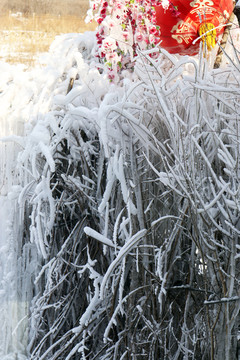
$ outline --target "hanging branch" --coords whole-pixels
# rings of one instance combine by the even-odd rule
[[[216,69],[220,67],[222,61],[222,57],[226,46],[228,37],[231,29],[235,14],[234,13],[234,9],[230,17],[229,22],[229,23],[225,28],[220,44],[215,61],[214,65],[214,69]]]

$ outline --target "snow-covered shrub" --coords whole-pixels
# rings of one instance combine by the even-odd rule
[[[223,69],[211,70],[206,60],[172,56],[162,50],[156,60],[151,55],[154,50],[138,51],[132,75],[125,73],[120,84],[110,83],[105,74],[98,71],[90,55],[93,39],[89,34],[64,37],[56,41],[53,60],[46,76],[46,87],[36,94],[40,104],[38,114],[33,116],[21,141],[23,148],[18,157],[18,166],[22,188],[18,203],[24,217],[23,250],[32,249],[22,256],[21,279],[25,276],[24,269],[30,270],[24,286],[32,291],[32,299],[29,309],[29,336],[27,354],[30,360],[108,359],[234,359],[236,349],[239,306],[239,148],[240,80],[238,56]],[[70,78],[75,78],[73,89],[67,93]],[[85,48],[86,58],[78,51]],[[62,53],[65,59],[57,62]]]

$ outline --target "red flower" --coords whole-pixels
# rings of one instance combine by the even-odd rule
[[[154,35],[157,34],[158,31],[157,30],[153,25],[149,30],[149,33]]]
[[[100,12],[100,13],[102,16],[106,15],[106,8],[102,8]]]

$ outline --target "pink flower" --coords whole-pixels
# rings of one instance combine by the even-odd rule
[[[114,72],[113,71],[109,71],[108,74],[109,81],[110,79],[111,81],[114,80],[115,76]]]
[[[125,41],[127,41],[129,37],[129,35],[127,31],[125,31],[121,34],[123,35]]]
[[[110,37],[108,37],[103,40],[103,48],[104,48],[106,52],[112,52],[117,49],[117,45],[115,40]]]
[[[155,39],[156,39],[155,35],[151,34],[149,36],[149,40],[150,44],[155,44]]]
[[[157,31],[156,27],[152,26],[149,30],[149,33],[154,35],[155,33],[156,35]]]
[[[146,44],[147,46],[149,43],[149,38],[146,34],[144,37],[144,41]]]
[[[143,41],[143,35],[140,33],[138,33],[135,35],[135,39],[138,43],[139,42]]]

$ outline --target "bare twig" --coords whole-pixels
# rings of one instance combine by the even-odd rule
[[[224,52],[225,46],[226,48],[227,41],[234,18],[234,13],[233,11],[230,17],[229,22],[229,23],[225,28],[222,39],[220,43],[220,44],[215,61],[214,65],[214,69],[216,69],[220,67],[222,61],[222,57]]]

